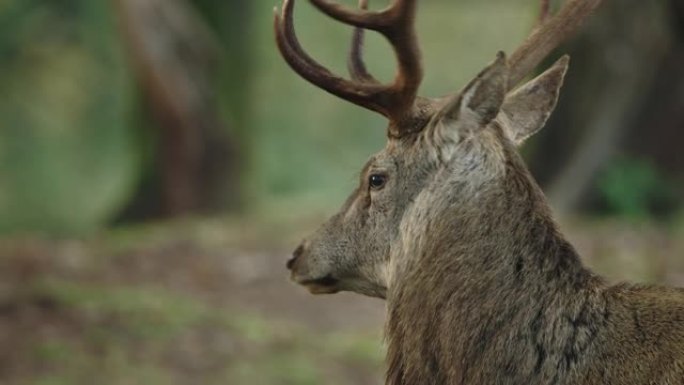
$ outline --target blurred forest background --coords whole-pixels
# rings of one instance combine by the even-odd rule
[[[299,79],[281,60],[273,43],[272,10],[277,0],[0,0],[0,384],[321,384],[380,384],[382,375],[382,303],[351,295],[316,298],[289,284],[283,267],[289,249],[333,211],[353,188],[365,159],[385,144],[384,120],[328,95]],[[608,0],[579,35],[547,60],[549,64],[562,53],[571,53],[572,61],[559,106],[546,128],[524,147],[524,155],[562,219],[562,225],[590,264],[611,278],[684,285],[684,64],[684,0]],[[418,27],[427,72],[421,94],[434,96],[458,90],[501,50],[512,52],[533,26],[538,15],[537,0],[421,0]],[[297,26],[302,45],[334,71],[344,73],[351,30],[297,1]],[[366,46],[369,68],[382,79],[390,80],[396,67],[390,49],[378,36],[371,35]]]

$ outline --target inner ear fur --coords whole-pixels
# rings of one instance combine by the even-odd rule
[[[448,102],[442,110],[441,115],[441,119],[447,121],[462,121],[474,119],[477,126],[485,126],[493,120],[498,115],[506,96],[509,70],[505,54],[503,52],[499,52],[495,61],[478,74],[478,76],[470,82],[460,94]]]
[[[526,83],[511,93],[507,95],[501,109],[500,119],[505,121],[504,127],[509,138],[518,145],[522,144],[525,140],[540,130],[544,126],[557,104],[561,87],[569,64],[569,56],[565,55],[552,66],[542,74]]]

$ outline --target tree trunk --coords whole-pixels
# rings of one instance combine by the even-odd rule
[[[156,192],[143,191],[129,211],[129,216],[176,216],[192,212],[208,211],[217,207],[216,189],[237,199],[238,178],[236,165],[237,159],[235,140],[229,137],[221,116],[215,86],[217,67],[223,54],[221,46],[197,12],[184,0],[114,0],[120,21],[120,27],[151,118],[158,130],[158,151],[156,167],[159,184],[158,188],[146,186],[142,190],[152,189]],[[228,190],[220,186],[232,186]]]
[[[568,48],[572,58],[570,69],[558,108],[543,133],[536,141],[532,151],[531,162],[533,171],[545,186],[554,207],[560,214],[574,211],[584,206],[590,191],[594,189],[597,176],[614,156],[624,151],[629,136],[634,134],[642,137],[649,134],[640,118],[644,113],[643,106],[648,105],[652,96],[648,92],[668,51],[672,49],[672,30],[668,21],[664,3],[638,0],[624,0],[619,2],[606,2],[588,25],[585,33]]]

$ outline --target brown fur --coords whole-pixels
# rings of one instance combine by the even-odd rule
[[[422,122],[420,131],[390,139],[386,147],[365,165],[359,185],[338,214],[302,244],[289,264],[293,279],[318,294],[347,290],[387,299],[387,385],[490,385],[494,384],[547,385],[609,385],[684,384],[684,290],[623,284],[612,287],[585,267],[574,249],[561,235],[544,197],[514,147],[539,129],[554,108],[568,61],[564,58],[548,71],[506,97],[508,67],[502,55],[455,98],[447,100]],[[368,186],[372,175],[384,175],[386,182],[379,189]]]
[[[487,187],[479,199],[464,198],[458,191],[429,211],[438,213],[424,229],[424,247],[400,275],[392,279],[405,284],[388,289],[388,319],[387,323],[388,357],[387,384],[640,384],[684,384],[684,292],[677,289],[624,285],[610,286],[583,266],[575,250],[563,237],[552,220],[543,196],[512,149],[506,148],[507,177],[499,183]]]

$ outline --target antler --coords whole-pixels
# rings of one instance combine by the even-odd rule
[[[509,84],[513,87],[532,71],[548,54],[565,40],[574,34],[588,16],[601,4],[602,0],[568,0],[561,10],[553,16],[549,16],[549,0],[541,0],[539,24],[513,54],[509,58],[510,73],[509,78]]]
[[[355,26],[352,38],[352,43],[348,63],[348,68],[350,75],[353,80],[362,82],[379,83],[367,70],[362,58],[363,45],[364,41],[364,29],[356,27]],[[359,8],[363,10],[367,10],[368,4],[368,0],[359,0]]]
[[[420,55],[414,28],[416,0],[394,0],[391,6],[381,11],[367,11],[367,0],[360,0],[360,10],[353,10],[325,0],[309,0],[313,5],[336,20],[355,27],[349,63],[350,72],[353,80],[344,79],[333,74],[309,56],[301,47],[294,31],[293,20],[294,0],[283,0],[282,15],[275,14],[274,25],[277,43],[282,55],[295,72],[313,84],[335,95],[358,105],[380,113],[394,121],[401,121],[412,113],[412,108],[417,96],[417,91],[422,79],[422,69],[420,61]],[[363,35],[362,28],[377,31],[386,37],[394,49],[398,62],[399,69],[393,83],[388,85],[381,84],[369,75],[361,58]]]
[[[419,109],[424,113],[430,110],[430,105],[440,106],[444,99],[433,101],[416,97],[423,76],[420,54],[414,26],[417,0],[392,0],[390,6],[380,11],[368,11],[368,0],[359,0],[359,11],[325,0],[308,0],[317,8],[334,19],[354,27],[354,31],[348,65],[351,81],[335,75],[308,55],[301,46],[296,36],[293,23],[294,0],[283,0],[282,14],[275,9],[274,26],[277,44],[282,55],[293,70],[308,81],[334,95],[358,105],[377,112],[389,118],[392,123],[407,123],[390,125],[391,135],[399,136],[414,129],[411,120],[420,116]],[[576,31],[587,17],[599,6],[602,0],[569,0],[557,14],[550,16],[550,0],[540,0],[540,12],[538,25],[513,54],[509,58],[509,86],[515,86],[537,66],[548,54]],[[392,84],[382,84],[369,73],[362,59],[364,29],[376,31],[383,35],[393,47],[398,63],[398,71]]]

